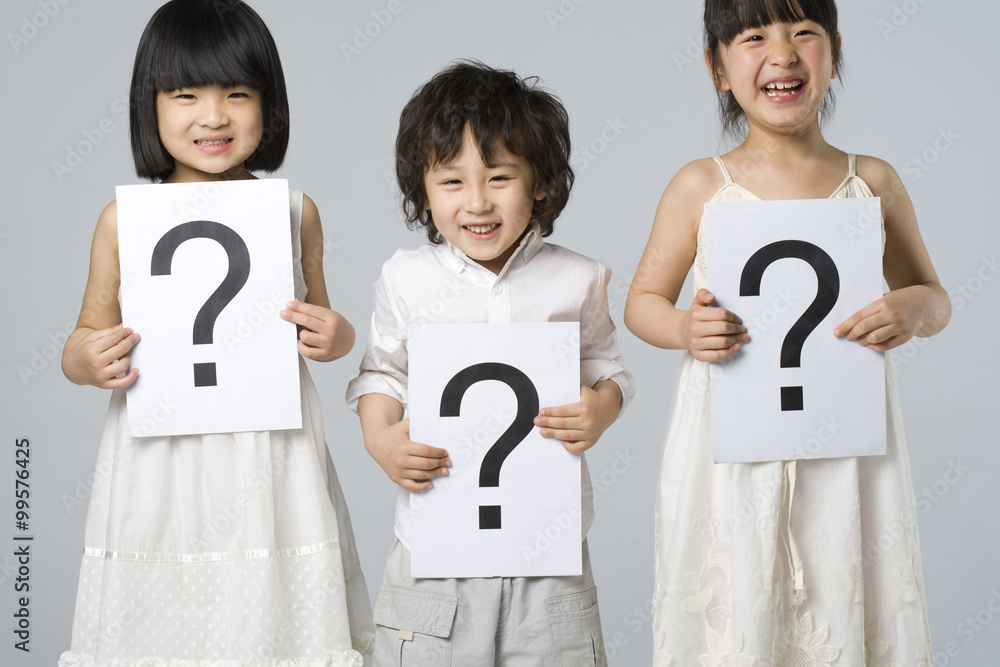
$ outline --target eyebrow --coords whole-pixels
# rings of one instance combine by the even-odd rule
[[[431,172],[452,171],[462,169],[462,166],[454,163],[448,163],[446,164],[438,164],[430,169]],[[514,168],[521,166],[514,162],[498,162],[492,165],[486,165],[487,169]]]

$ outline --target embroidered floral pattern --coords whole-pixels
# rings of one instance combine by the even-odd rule
[[[791,633],[786,632],[785,640],[778,650],[777,664],[781,667],[830,667],[831,662],[837,659],[841,650],[827,644],[829,637],[829,628],[825,625],[814,631],[811,612],[806,612],[798,622]]]

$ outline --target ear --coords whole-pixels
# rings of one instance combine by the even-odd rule
[[[842,35],[838,32],[836,36],[836,41],[837,49],[838,53],[842,53]],[[835,64],[832,69],[832,73],[831,78],[834,79],[838,77],[839,73]]]
[[[712,65],[710,49],[706,48],[704,54],[705,62],[713,82],[718,91],[725,92],[731,90],[731,87],[726,79],[724,71],[715,71]]]
[[[547,192],[540,186],[536,186],[534,193],[534,199],[538,201],[543,200],[547,196]]]

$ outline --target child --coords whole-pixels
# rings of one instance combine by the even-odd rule
[[[64,346],[63,371],[72,382],[114,389],[102,440],[88,517],[71,649],[62,655],[59,665],[219,664],[232,665],[338,665],[360,667],[372,641],[370,604],[357,556],[348,512],[325,442],[321,405],[305,364],[300,358],[303,428],[295,430],[138,438],[129,437],[125,393],[141,371],[130,367],[128,354],[141,337],[121,322],[116,204],[102,211],[94,237],[89,278],[77,327]],[[255,12],[239,1],[173,0],[157,10],[141,37],[133,73],[130,122],[133,155],[139,176],[166,183],[252,179],[251,171],[273,172],[282,163],[288,141],[288,105],[281,66],[271,34]],[[352,348],[353,326],[330,308],[322,268],[322,233],[316,205],[299,191],[290,192],[296,298],[280,316],[300,326],[298,346],[301,355],[321,362],[340,358]]]
[[[360,414],[366,448],[398,487],[395,534],[376,608],[375,664],[438,665],[605,665],[605,658],[595,589],[584,539],[582,576],[463,579],[413,579],[410,575],[410,494],[425,490],[453,464],[446,449],[409,441],[407,418],[407,324],[420,321],[420,312],[441,312],[434,323],[483,323],[574,321],[581,322],[581,402],[541,410],[535,421],[543,437],[558,438],[570,452],[581,453],[593,446],[632,397],[632,378],[624,367],[607,306],[608,267],[545,241],[565,204],[573,181],[567,113],[556,98],[510,72],[494,70],[479,63],[461,62],[437,74],[418,91],[402,111],[396,149],[397,176],[409,225],[424,228],[431,243],[416,250],[399,250],[384,266],[375,287],[375,306],[368,345],[359,376],[348,386],[347,403]],[[593,521],[592,493],[584,460],[583,471],[583,537]],[[420,603],[399,604],[400,596]]]
[[[876,158],[846,154],[823,140],[819,118],[841,61],[834,1],[706,0],[706,60],[719,94],[725,130],[746,132],[741,145],[719,158],[698,160],[683,167],[666,188],[628,298],[625,316],[629,330],[656,347],[686,350],[662,461],[656,524],[656,589],[654,595],[654,665],[929,665],[933,663],[922,582],[914,498],[900,415],[899,395],[891,365],[887,364],[888,442],[886,456],[743,464],[713,464],[710,427],[709,364],[728,358],[750,339],[738,315],[712,305],[714,297],[706,288],[705,238],[700,222],[705,202],[881,196],[884,225],[884,273],[891,291],[838,325],[832,334],[882,352],[899,346],[913,336],[933,336],[950,318],[950,301],[939,283],[919,233],[912,205],[894,169]],[[696,295],[688,311],[678,308],[679,291],[693,263]]]

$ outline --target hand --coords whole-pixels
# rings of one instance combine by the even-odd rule
[[[403,420],[389,426],[370,431],[365,438],[365,445],[371,455],[393,481],[408,491],[423,491],[433,487],[431,479],[447,476],[452,463],[446,450],[414,442],[409,439],[409,420]]]
[[[710,306],[715,300],[714,294],[703,288],[697,293],[688,312],[688,324],[687,328],[688,348],[696,359],[708,362],[717,362],[730,356],[740,349],[741,344],[749,342],[750,338],[740,317],[725,309]]]
[[[349,325],[345,327],[346,320],[338,313],[326,307],[296,300],[288,303],[280,313],[282,319],[293,322],[300,327],[297,346],[299,353],[308,358],[318,361],[328,361],[341,357],[349,351],[354,341],[354,330]]]
[[[577,403],[541,409],[534,421],[535,425],[541,427],[540,432],[541,436],[560,440],[566,450],[575,453],[581,453],[594,446],[604,432],[617,418],[621,403],[621,390],[613,380],[603,380],[592,388],[581,385],[581,400]]]
[[[139,368],[130,368],[128,353],[140,340],[140,336],[131,329],[119,324],[113,327],[90,331],[77,341],[70,340],[64,351],[63,360],[63,369],[69,379],[78,384],[90,384],[100,388],[115,389],[129,386],[136,380]]]
[[[919,285],[891,291],[854,314],[835,328],[834,335],[853,341],[877,351],[884,352],[904,344],[924,327],[929,318],[925,315],[930,305],[926,289]]]

